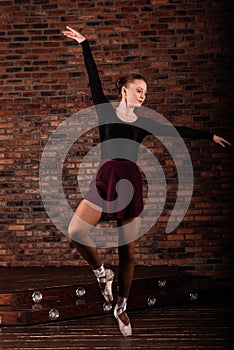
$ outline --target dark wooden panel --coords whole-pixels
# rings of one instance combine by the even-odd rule
[[[1,322],[2,326],[7,325],[24,325],[37,324],[55,321],[85,317],[96,315],[104,314],[103,307],[104,301],[89,303],[81,303],[77,306],[76,304],[72,305],[60,303],[54,303],[50,305],[38,305],[40,304],[35,305],[31,308],[23,308],[1,307],[0,312]],[[52,310],[57,310],[60,316],[56,319],[51,319],[49,315]]]
[[[19,270],[9,269],[9,276],[15,279],[16,290],[10,288],[13,288],[12,280],[4,283],[0,290],[0,325],[23,325],[47,322],[51,321],[50,314],[51,310],[55,309],[60,314],[56,321],[103,314],[106,312],[103,308],[104,300],[93,274],[89,268],[50,269],[31,269],[21,270],[22,274],[20,275]],[[209,291],[214,289],[211,279],[205,278],[198,278],[180,277],[177,268],[170,268],[165,266],[155,268],[141,267],[136,268],[135,276],[133,282],[128,305],[129,310],[153,308],[166,305],[176,305],[182,303],[196,302],[205,298]],[[32,293],[39,290],[42,295],[42,300],[36,304],[32,298]],[[75,294],[78,287],[85,289],[85,294],[79,297]],[[114,297],[116,299],[117,284],[116,280],[113,285]],[[5,269],[1,279],[4,279],[3,275],[7,276]],[[39,277],[35,276],[35,272],[40,272]],[[40,286],[38,283],[38,277],[40,280]]]
[[[30,306],[33,304],[32,295],[35,291],[40,291],[43,301],[57,301],[72,302],[77,299],[76,290],[81,287],[85,289],[85,298],[94,299],[101,296],[95,277],[89,268],[85,267],[83,268],[49,268],[39,269],[35,268],[31,269],[3,269],[0,272],[0,305],[24,306],[26,305]],[[158,283],[166,278],[167,286],[172,285],[178,282],[178,268],[169,268],[165,266],[155,268],[137,267],[135,273],[134,281],[136,290],[141,289],[142,294],[150,287],[155,284],[155,288],[160,288]],[[116,282],[113,287],[113,290],[116,291]]]
[[[0,307],[1,323],[3,325],[13,325],[28,324],[41,323],[50,321],[49,313],[53,308],[59,311],[59,318],[55,321],[59,321],[67,319],[72,319],[86,316],[104,314],[105,312],[103,308],[104,304],[104,300],[99,292],[99,295],[92,299],[87,297],[77,298],[73,300],[69,299],[66,303],[62,301],[43,300],[40,304],[34,304],[30,307],[27,306],[23,307]],[[197,277],[197,285],[193,280],[193,289],[187,287],[191,284],[186,279],[179,284],[167,289],[159,289],[152,286],[148,285],[149,289],[145,289],[145,293],[142,293],[142,288],[136,288],[134,284],[129,298],[128,309],[131,310],[137,310],[151,308],[156,308],[167,305],[177,305],[183,303],[195,303],[206,298],[211,297],[207,289],[202,290],[201,285]],[[186,288],[183,288],[183,282],[184,282]],[[145,282],[143,279],[142,284]],[[139,281],[137,287],[139,287]]]

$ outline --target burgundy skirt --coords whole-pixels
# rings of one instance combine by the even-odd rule
[[[137,165],[133,162],[126,160],[117,159],[113,160],[102,160],[97,171],[96,178],[92,181],[88,193],[83,198],[102,208],[102,220],[109,220],[133,218],[139,216],[143,209],[142,182],[141,174]],[[118,182],[121,180],[129,180],[127,181]],[[118,185],[121,184],[120,187],[118,192]],[[129,181],[131,185],[129,186]]]

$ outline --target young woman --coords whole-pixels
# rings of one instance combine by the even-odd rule
[[[130,75],[119,79],[116,83],[121,99],[119,104],[115,110],[104,94],[96,65],[93,58],[88,41],[83,35],[70,27],[62,33],[67,37],[75,40],[81,45],[88,74],[93,101],[97,109],[100,125],[99,130],[101,142],[110,141],[107,147],[102,147],[102,160],[97,172],[96,179],[91,185],[90,189],[77,208],[69,226],[69,235],[83,257],[91,267],[97,279],[103,295],[108,302],[113,301],[112,284],[114,277],[114,271],[105,268],[93,241],[89,235],[89,227],[98,223],[101,217],[107,220],[116,218],[121,242],[127,242],[118,247],[119,261],[118,284],[119,285],[117,303],[114,309],[114,315],[117,320],[121,333],[125,336],[133,335],[131,325],[126,312],[126,307],[134,272],[134,252],[136,243],[134,239],[129,243],[128,234],[131,230],[131,237],[137,237],[140,225],[140,214],[143,209],[142,184],[141,174],[136,164],[138,150],[137,145],[150,133],[142,128],[142,117],[138,117],[135,111],[135,107],[141,107],[145,100],[147,92],[147,83],[141,75]],[[133,196],[130,202],[126,207],[116,211],[112,208],[108,208],[108,203],[112,204],[116,197],[116,185],[122,178],[131,181],[134,191]],[[184,127],[175,127],[181,136],[197,139],[210,139],[224,147],[231,144],[224,139],[211,133]],[[110,142],[117,138],[124,138],[135,141],[122,151],[121,159],[115,155],[116,144]],[[170,127],[152,122],[152,128],[161,135],[167,134]],[[147,125],[148,121],[144,120],[143,125]],[[78,237],[75,243],[73,237]],[[105,199],[103,203],[101,198]]]

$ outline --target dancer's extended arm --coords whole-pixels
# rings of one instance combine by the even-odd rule
[[[84,36],[79,32],[67,26],[68,30],[64,31],[63,32],[64,35],[77,41],[82,46],[85,64],[89,78],[90,87],[92,95],[92,98],[95,105],[109,102],[105,95],[104,94],[100,78],[98,72],[97,67],[95,62],[90,48],[89,43],[85,36]]]

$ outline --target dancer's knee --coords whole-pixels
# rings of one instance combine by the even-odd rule
[[[119,258],[125,261],[126,262],[130,263],[134,263],[135,253],[135,243],[130,243],[130,244],[123,246],[119,247]]]
[[[126,255],[126,261],[129,263],[133,263],[134,261],[135,255],[134,251],[128,251]]]
[[[74,240],[74,237],[78,232],[77,226],[76,228],[72,223],[71,221],[68,227],[68,237],[72,240]]]
[[[89,225],[84,222],[76,215],[72,218],[72,219],[68,227],[68,236],[71,240],[75,241],[79,241],[85,238],[87,235],[89,231]]]

